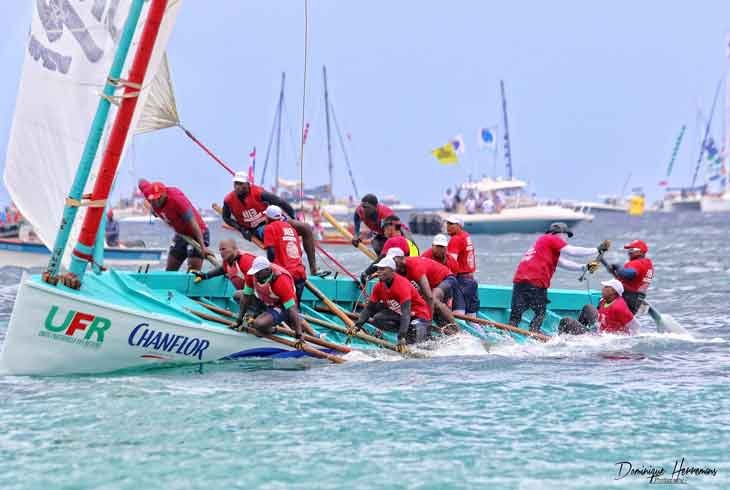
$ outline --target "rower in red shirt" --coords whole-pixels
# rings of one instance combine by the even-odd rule
[[[261,187],[248,182],[248,172],[238,171],[233,178],[234,190],[225,196],[222,212],[222,218],[225,223],[237,230],[250,242],[255,235],[260,241],[264,239],[263,232],[266,221],[265,210],[270,205],[276,205],[286,213],[288,221],[301,237],[303,245],[307,255],[311,273],[316,275],[316,261],[313,232],[309,225],[295,219],[295,213],[291,205],[276,195],[266,191]]]
[[[399,217],[392,215],[384,219],[382,223],[382,229],[385,237],[387,238],[381,250],[381,255],[366,268],[361,274],[360,278],[362,285],[366,284],[370,276],[376,272],[376,265],[379,260],[395,249],[402,251],[405,256],[418,256],[419,252],[418,247],[409,239],[405,237]]]
[[[593,261],[585,265],[578,264],[564,258],[563,254],[575,256],[587,256],[605,252],[610,247],[610,242],[604,241],[596,248],[572,246],[567,244],[567,239],[574,236],[565,223],[557,222],[551,224],[548,230],[536,240],[533,246],[525,253],[518,266],[513,279],[513,287],[510,318],[509,323],[514,326],[518,326],[522,318],[523,313],[530,309],[534,311],[534,316],[530,323],[530,331],[539,332],[546,313],[548,301],[547,294],[552,278],[558,266],[568,270],[589,270],[592,274],[599,266],[598,262]]]
[[[459,288],[456,277],[447,267],[431,259],[424,257],[405,257],[401,249],[395,248],[390,251],[388,255],[393,258],[396,264],[396,271],[414,284],[419,291],[432,313],[436,313],[440,324],[455,324],[452,312],[445,303],[454,296],[454,291]]]
[[[447,250],[449,239],[445,234],[437,234],[432,241],[432,247],[426,250],[421,256],[432,259],[446,266],[455,274],[457,274],[459,270],[459,264],[452,256],[447,253]]]
[[[396,247],[402,250],[405,256],[418,256],[419,252],[418,248],[413,241],[407,238],[403,232],[403,227],[398,216],[393,215],[384,219],[382,223],[382,228],[384,235],[387,239],[382,248],[380,255],[381,258],[387,255],[388,251]]]
[[[453,310],[458,313],[470,315],[474,315],[478,312],[480,304],[478,293],[478,285],[474,277],[476,270],[476,257],[474,247],[469,233],[463,230],[463,220],[454,214],[446,219],[447,227],[447,233],[450,237],[446,252],[457,262],[457,269],[456,273],[458,285],[458,294],[454,295]]]
[[[421,296],[412,284],[404,277],[395,273],[396,265],[392,257],[386,257],[376,264],[379,271],[379,282],[374,286],[368,302],[355,323],[354,331],[361,329],[365,323],[371,322],[379,329],[398,332],[398,350],[404,353],[406,344],[418,343],[429,339],[429,328],[432,316],[430,310]]]
[[[142,178],[137,185],[151,206],[152,212],[168,224],[176,233],[169,249],[166,268],[167,271],[177,271],[187,258],[189,270],[201,270],[204,256],[213,255],[208,249],[209,241],[209,232],[207,226],[197,210],[179,188],[166,186],[161,182],[149,182]],[[198,247],[190,246],[183,236],[197,242]]]
[[[352,242],[356,248],[361,241],[373,235],[371,243],[376,255],[380,256],[386,239],[382,225],[384,219],[394,214],[390,208],[380,203],[375,195],[371,194],[367,194],[362,197],[360,205],[356,209],[353,217],[354,227],[354,238]],[[369,228],[369,233],[360,233],[361,224],[365,224]]]
[[[240,302],[242,294],[246,281],[246,275],[256,256],[247,252],[243,252],[238,249],[236,242],[232,239],[224,239],[219,242],[219,250],[222,261],[220,266],[206,272],[196,271],[191,271],[196,277],[195,283],[223,275],[227,276],[235,288],[234,299]]]
[[[654,276],[653,263],[646,255],[648,251],[648,246],[643,240],[635,240],[624,246],[628,253],[629,261],[622,266],[615,264],[608,265],[602,260],[611,274],[622,283],[624,288],[623,297],[633,314],[637,314],[645,302],[646,294]]]
[[[286,269],[293,278],[296,290],[297,301],[300,300],[307,277],[305,269],[302,263],[302,254],[300,238],[295,229],[287,222],[280,207],[275,205],[269,205],[265,212],[267,223],[264,228],[263,237],[263,243],[269,261]]]
[[[622,296],[624,289],[622,283],[615,278],[601,283],[603,287],[601,292],[602,296],[597,308],[590,304],[585,305],[578,319],[566,318],[561,319],[559,326],[559,333],[576,335],[590,333],[594,324],[598,323],[596,333],[603,334],[633,335],[637,333],[640,327]]]
[[[297,305],[294,281],[290,273],[280,266],[270,263],[266,257],[256,257],[253,262],[247,274],[247,278],[239,306],[239,314],[235,325],[240,326],[244,321],[244,317],[256,297],[267,308],[251,322],[251,326],[264,335],[270,335],[276,332],[276,325],[287,320],[290,327],[294,330],[296,339],[301,343],[303,330],[303,323]]]

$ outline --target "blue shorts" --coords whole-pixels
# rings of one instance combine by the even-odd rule
[[[264,237],[264,228],[266,224],[267,223],[262,223],[252,231],[252,234],[256,236],[261,240],[263,241]]]
[[[456,292],[459,287],[457,277],[454,275],[449,275],[435,288],[442,290],[444,297],[444,301],[448,301],[450,299],[455,297],[457,293]]]
[[[457,278],[458,287],[454,288],[455,292],[453,304],[453,310],[460,310],[470,314],[478,312],[480,306],[480,302],[478,294],[478,283],[471,277],[461,276]]]
[[[287,320],[288,319],[288,315],[284,309],[279,307],[269,307],[264,311],[272,316],[274,325],[277,325]]]

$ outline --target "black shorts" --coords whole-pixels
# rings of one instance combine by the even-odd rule
[[[187,243],[183,237],[179,234],[175,234],[169,249],[168,254],[173,257],[183,262],[186,258],[204,258],[197,248]],[[203,237],[206,248],[210,243],[210,236],[209,231],[207,228],[203,233]]]

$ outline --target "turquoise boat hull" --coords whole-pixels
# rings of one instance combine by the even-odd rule
[[[0,369],[12,374],[52,375],[74,373],[97,373],[162,364],[186,364],[245,358],[273,358],[302,357],[304,353],[268,339],[237,332],[218,322],[200,318],[195,312],[216,315],[200,304],[201,301],[237,313],[233,286],[225,277],[195,283],[193,275],[180,272],[128,272],[111,269],[98,274],[88,274],[80,291],[46,284],[37,275],[24,277],[20,285],[0,359]],[[597,303],[599,292],[551,290],[549,309],[543,324],[543,333],[554,334],[561,317],[576,317],[585,303]],[[353,280],[311,277],[309,281],[344,310],[351,311],[365,299]],[[480,285],[479,290],[481,305],[478,317],[504,323],[509,318],[511,287]],[[358,338],[353,338],[319,325],[311,325],[325,340],[355,349],[369,351],[382,348]],[[507,340],[522,342],[527,341],[520,335],[460,322],[463,330],[485,341],[496,342]],[[344,325],[334,314],[322,311],[323,304],[306,289],[301,302],[302,313],[343,327]],[[385,332],[386,340],[395,343],[394,333]],[[528,313],[520,327],[526,328],[530,318]],[[218,317],[226,322],[231,318]],[[373,327],[366,324],[365,331]]]

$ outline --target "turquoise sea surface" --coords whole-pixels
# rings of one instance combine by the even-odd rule
[[[642,318],[643,334],[632,338],[615,337],[562,339],[546,344],[502,344],[485,347],[470,337],[456,337],[428,352],[428,358],[406,360],[352,353],[348,364],[332,365],[302,361],[237,362],[118,373],[100,376],[26,377],[0,376],[0,489],[209,489],[376,488],[441,489],[454,488],[563,489],[639,488],[671,479],[687,483],[682,488],[730,488],[730,372],[728,302],[730,291],[730,216],[695,215],[602,216],[577,228],[572,244],[594,246],[606,237],[614,241],[611,258],[622,261],[621,245],[636,237],[648,241],[657,271],[649,298],[662,313],[670,314],[690,332],[689,336],[657,334],[649,317]],[[536,235],[475,236],[481,282],[509,284],[517,263]],[[4,336],[21,272],[18,268],[0,269],[0,342]],[[164,246],[172,234],[160,224],[122,224],[122,234]],[[367,262],[351,247],[330,247],[347,266],[359,271]],[[575,273],[557,271],[553,287],[585,288]],[[591,288],[608,276],[603,272],[591,277]],[[418,237],[423,249],[429,245],[427,237]],[[219,225],[212,225],[213,235],[221,235]]]

